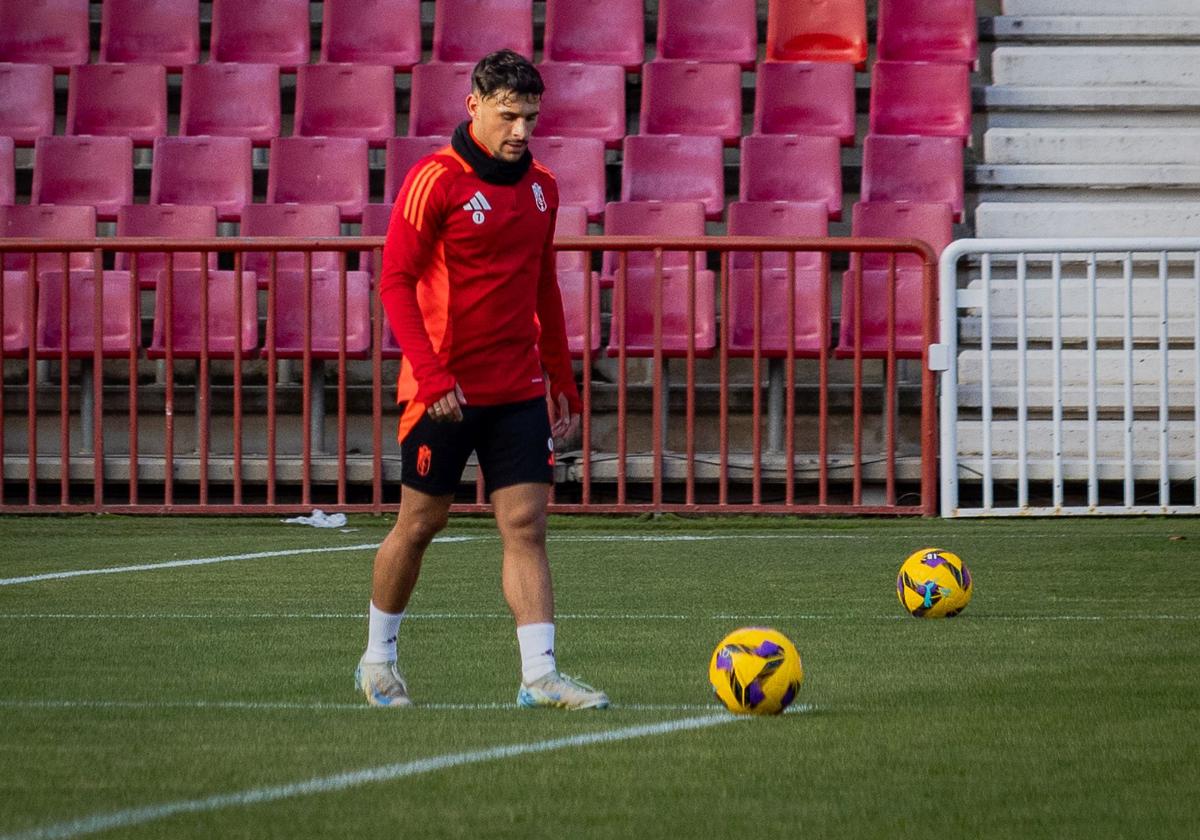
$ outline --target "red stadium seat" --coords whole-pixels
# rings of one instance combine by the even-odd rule
[[[588,216],[586,208],[577,205],[560,204],[556,216],[555,238],[587,236]],[[591,253],[584,251],[573,251],[569,252],[557,251],[556,256],[556,265],[559,272],[570,271],[582,272],[589,270],[591,262]]]
[[[741,201],[729,203],[728,209],[727,230],[728,235],[821,238],[828,235],[827,206],[822,202]],[[821,252],[797,252],[794,260],[796,269],[820,268],[822,263]],[[788,267],[789,258],[786,252],[763,252],[761,259],[762,267],[770,269]],[[753,268],[754,256],[752,252],[736,251],[730,254],[730,268]]]
[[[707,217],[712,220],[719,220],[723,214],[725,193],[723,150],[721,138],[710,136],[673,135],[638,135],[625,138],[622,172],[621,201],[699,201],[703,203]]]
[[[821,0],[817,2],[796,2],[792,0],[769,0],[767,22],[766,54],[768,61],[828,61],[849,62],[861,67],[865,64],[867,53],[867,26],[866,3],[862,0]]]
[[[606,206],[604,232],[606,236],[700,237],[705,235],[705,214],[703,204],[693,201],[666,202],[662,201],[634,201],[630,202],[611,202]],[[655,259],[651,251],[628,251],[627,268],[631,271],[654,271]],[[602,279],[606,286],[612,284],[619,271],[619,251],[606,251],[603,256]],[[686,270],[689,258],[688,251],[663,251],[662,266],[668,269],[678,268]],[[697,270],[704,268],[705,254],[697,251],[692,258]]]
[[[54,205],[15,205],[10,207],[0,207],[0,238],[13,239],[29,238],[34,239],[86,240],[96,238],[96,210],[90,206]],[[3,268],[7,271],[26,271],[31,265],[30,253],[11,252],[4,255]],[[63,271],[61,253],[40,253],[38,257],[38,274],[51,270]],[[69,260],[70,268],[92,268],[94,264],[93,252],[71,252]]]
[[[271,142],[267,192],[267,203],[294,203],[333,204],[338,207],[344,222],[360,220],[363,206],[369,201],[368,143],[360,138],[278,138]]]
[[[2,63],[0,67],[0,136],[6,137],[23,147],[32,146],[37,138],[54,134],[55,121],[54,84],[54,69],[48,65]]]
[[[296,67],[307,64],[309,60],[310,36],[309,0],[273,0],[269,2],[248,3],[243,0],[213,0],[210,48],[212,61],[231,62],[265,63],[278,65],[285,71],[294,71]]]
[[[567,136],[599,139],[612,148],[618,148],[626,133],[625,73],[620,66],[577,63],[542,63],[538,68],[546,87],[540,105],[537,133],[543,136]]]
[[[574,358],[582,358],[586,347],[594,354],[600,350],[601,342],[600,317],[600,289],[596,277],[591,271],[569,270],[558,268],[557,276],[564,312],[569,351]],[[590,316],[586,296],[589,283],[591,287]]]
[[[0,61],[9,62],[53,65],[60,73],[72,66],[90,61],[89,0],[39,0],[39,2],[0,2]]]
[[[431,135],[412,137],[395,137],[387,140],[385,158],[386,163],[384,196],[389,208],[394,201],[411,167],[421,159],[442,149],[450,144],[450,135]]]
[[[208,206],[134,204],[121,208],[117,218],[117,237],[213,238],[217,236],[217,214],[215,208]],[[166,252],[117,252],[114,267],[119,270],[131,270],[136,256],[139,283],[142,288],[154,288],[161,273],[166,270],[168,258]],[[173,270],[198,270],[203,262],[200,252],[178,252],[173,255]],[[211,251],[208,255],[208,265],[211,271],[217,269],[217,253]]]
[[[793,272],[794,294],[793,322],[794,356],[805,358],[818,357],[821,349],[822,308],[821,297],[824,273],[821,268],[797,268]],[[768,358],[786,357],[788,349],[788,270],[781,268],[763,268],[760,290],[760,304],[759,349],[762,356]],[[754,295],[755,291],[755,269],[739,268],[730,270],[729,325],[729,355],[735,357],[749,357],[754,355],[755,329]],[[826,344],[831,340],[832,331],[826,320],[825,337]]]
[[[741,71],[738,65],[685,61],[651,61],[644,66],[639,128],[641,134],[676,134],[709,135],[719,137],[725,145],[736,145],[741,136],[742,117]]]
[[[29,315],[30,295],[31,290],[28,274],[23,271],[4,271],[0,276],[0,293],[3,297],[3,322],[0,326],[2,333],[0,349],[6,356],[25,353],[31,345],[36,327],[36,316],[32,320]]]
[[[471,77],[473,63],[430,63],[416,65],[412,72],[408,136],[451,136],[455,128],[467,118],[465,99],[471,91]]]
[[[875,61],[871,82],[869,126],[871,134],[913,134],[956,137],[965,143],[970,140],[972,111],[968,67],[963,64],[948,63]]]
[[[826,204],[830,219],[839,220],[842,214],[842,174],[839,142],[835,137],[776,135],[750,135],[742,140],[739,196],[742,201],[816,201]]]
[[[138,63],[161,64],[176,72],[185,66],[197,63],[200,57],[200,37],[199,4],[193,0],[104,0],[101,14],[100,61],[112,63]]]
[[[340,275],[337,271],[313,271],[310,317],[310,348],[312,359],[337,359],[341,344],[341,323],[339,315],[342,304]],[[275,297],[275,346],[277,356],[283,358],[302,358],[305,346],[305,274],[303,270],[284,270],[277,273]],[[347,271],[345,300],[346,314],[346,353],[353,358],[367,358],[371,340],[370,303],[370,278],[364,271]],[[262,355],[268,355],[265,347]]]
[[[365,206],[363,212],[361,230],[361,236],[386,237],[391,215],[393,204],[372,203]],[[374,262],[374,253],[370,251],[361,251],[359,258],[359,265],[361,269],[367,272],[374,282],[377,273]]]
[[[407,71],[422,60],[420,0],[326,0],[323,4],[323,21],[320,59],[324,62],[384,65]]]
[[[892,61],[934,61],[957,62],[974,65],[978,56],[978,38],[975,0],[880,0],[878,17],[877,58]]]
[[[76,135],[117,136],[129,137],[137,147],[148,147],[167,133],[167,86],[165,69],[162,65],[140,64],[95,64],[72,67],[70,73],[67,113],[67,133]]]
[[[664,269],[662,276],[662,298],[663,312],[661,322],[663,355],[667,357],[687,356],[690,337],[694,335],[694,350],[697,357],[710,357],[716,345],[715,296],[715,276],[711,270],[695,271],[695,290],[694,327],[688,321],[689,273],[686,268]],[[655,271],[651,270],[629,271],[626,285],[624,331],[615,304],[608,350],[609,356],[617,356],[623,339],[627,355],[638,357],[653,356],[654,350]]]
[[[432,51],[432,59],[437,62],[467,62],[473,64],[489,53],[504,48],[511,49],[528,58],[532,57],[534,49],[532,9],[532,0],[440,0],[435,4]]]
[[[115,220],[119,208],[133,202],[133,144],[129,137],[55,136],[38,138],[35,144],[35,158],[31,204],[69,204],[93,206],[101,222]]]
[[[157,140],[154,145],[150,200],[151,204],[177,204],[214,206],[221,221],[235,221],[240,218],[242,207],[253,198],[251,141],[243,137],[204,136],[200,137],[168,137]]]
[[[597,139],[577,137],[535,137],[530,140],[531,151],[535,158],[554,173],[558,184],[560,205],[579,205],[584,208],[589,218],[597,220],[603,215],[606,196],[605,152],[603,143]]]
[[[140,320],[131,305],[131,276],[129,271],[102,271],[100,348],[102,357],[126,357],[141,345]],[[96,285],[94,270],[74,270],[69,273],[68,300],[69,306],[66,342],[67,355],[71,358],[92,358],[97,342],[94,327],[94,312]],[[64,276],[61,270],[40,274],[38,281],[38,309],[36,333],[36,350],[39,358],[60,358],[63,349],[62,314],[64,303]]]
[[[0,207],[15,204],[15,157],[14,142],[12,137],[0,136]]]
[[[656,57],[660,59],[735,63],[747,69],[754,67],[757,57],[758,43],[755,0],[659,0]]]
[[[577,62],[618,65],[628,72],[640,72],[645,56],[644,22],[645,14],[643,0],[547,0],[545,13],[544,46],[545,59],[549,62]]]
[[[335,238],[340,235],[340,219],[338,208],[331,204],[248,204],[243,209],[239,236],[253,237]],[[243,268],[257,274],[260,287],[265,288],[270,274],[270,253],[261,251],[245,251],[243,259]],[[278,252],[276,259],[276,270],[304,270],[304,252]],[[337,252],[314,252],[311,261],[314,270],[339,270],[339,256]]]
[[[853,145],[856,131],[855,73],[853,64],[843,62],[765,62],[758,65],[756,77],[754,121],[754,134],[800,134],[838,137],[843,145]]]
[[[257,299],[254,273],[243,272],[241,280],[241,311],[236,308],[236,271],[208,272],[208,351],[210,358],[232,358],[239,340],[242,352],[247,357],[255,351],[258,343]],[[171,280],[171,302],[172,347],[175,358],[195,359],[200,357],[203,345],[202,326],[202,273],[198,271],[175,272]],[[147,349],[147,357],[154,359],[166,357],[167,281],[165,276],[160,280],[155,296],[155,311],[151,344]]]
[[[868,202],[887,201],[946,202],[953,208],[955,221],[961,221],[964,207],[964,172],[962,144],[955,137],[926,137],[915,135],[870,135],[864,140],[861,199]]]
[[[249,138],[255,146],[265,146],[274,138],[280,136],[281,116],[280,91],[280,72],[278,66],[269,64],[229,63],[211,63],[186,66],[183,71],[179,134],[183,136],[232,136]]]
[[[395,86],[394,69],[390,66],[355,64],[320,64],[301,66],[297,72],[297,80],[294,136],[359,137],[366,139],[372,147],[382,147],[396,132]]]

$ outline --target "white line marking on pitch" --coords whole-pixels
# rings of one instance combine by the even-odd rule
[[[529,742],[449,754],[318,777],[303,781],[158,804],[87,816],[1,836],[0,840],[63,840],[108,830],[127,828],[182,814],[211,812],[231,807],[249,806],[305,796],[335,792],[373,783],[386,782],[461,766],[534,754],[706,728],[738,720],[727,712],[664,722],[627,727],[534,742]]]
[[[220,711],[298,711],[313,712],[330,711],[379,712],[365,703],[234,701],[205,701],[68,700],[0,699],[0,708],[59,710],[151,710],[184,709]],[[720,707],[710,704],[613,703],[611,708],[616,711],[666,712],[713,711]],[[418,709],[424,711],[523,711],[514,703],[420,703]],[[800,703],[796,708],[800,711],[811,711],[811,707]]]
[[[367,617],[363,613],[27,613],[0,613],[0,620],[61,620],[180,621],[184,620],[213,621],[354,620],[359,622]],[[868,615],[844,614],[627,614],[559,613],[557,619],[575,621],[697,621],[708,620],[731,621],[905,621],[910,617],[902,614]],[[1085,615],[986,615],[972,614],[959,621],[1030,622],[1081,622],[1136,621],[1186,622],[1200,621],[1200,615],[1159,614]],[[511,614],[506,612],[490,613],[420,613],[406,614],[406,621],[439,620],[511,620]]]

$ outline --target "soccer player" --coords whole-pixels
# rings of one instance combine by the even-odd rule
[[[538,115],[543,82],[534,65],[513,51],[504,50],[487,55],[475,66],[466,106],[468,119],[457,127],[450,145],[417,162],[408,173],[392,211],[383,255],[380,294],[389,322],[404,353],[398,385],[403,490],[398,518],[375,557],[367,648],[354,675],[357,688],[373,706],[411,706],[406,681],[397,665],[397,634],[429,543],[446,525],[453,496],[470,453],[475,451],[502,540],[502,589],[515,620],[523,673],[516,700],[521,707],[606,708],[608,696],[556,670],[553,591],[545,544],[546,513],[554,463],[554,440],[576,433],[581,404],[573,376],[552,246],[558,197],[554,176],[533,159],[527,145]]]

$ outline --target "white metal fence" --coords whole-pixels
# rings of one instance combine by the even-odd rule
[[[946,516],[1200,513],[1200,238],[1175,239],[958,240],[945,249],[940,264],[940,351],[930,356],[940,369],[941,513]]]

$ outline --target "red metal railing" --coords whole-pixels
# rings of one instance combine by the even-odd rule
[[[384,439],[383,318],[377,295],[369,295],[369,350],[351,348],[351,253],[371,251],[380,265],[382,238],[344,237],[335,239],[243,239],[167,240],[119,238],[83,241],[0,240],[0,254],[29,254],[27,270],[6,272],[0,306],[5,381],[0,399],[0,512],[269,513],[325,509],[380,513],[394,505],[399,447]],[[608,356],[615,361],[616,392],[593,376],[605,353],[592,344],[594,287],[584,283],[581,351],[582,439],[577,456],[561,459],[553,512],[746,512],[934,514],[936,488],[935,380],[928,368],[929,346],[936,341],[936,258],[926,244],[912,240],[733,237],[673,238],[587,236],[559,239],[559,251],[616,252]],[[299,458],[280,452],[281,397],[279,321],[282,252],[302,252],[301,413]],[[919,413],[914,455],[900,455],[898,361],[907,354],[898,340],[897,255],[913,255],[920,261]],[[833,347],[833,261],[848,254],[886,253],[884,336],[869,346],[865,339],[864,260],[851,258],[845,282],[852,284],[852,345]],[[749,430],[731,402],[747,387],[734,376],[730,254],[753,253],[751,345],[740,347],[749,367]],[[155,283],[156,331],[149,349],[141,343],[143,283],[135,258],[127,275],[104,269],[105,258],[118,253],[167,253],[166,267]],[[68,336],[90,332],[71,307],[72,286],[86,290],[91,278],[90,336],[103,336],[112,291],[127,313],[129,346],[115,349],[97,338],[84,353]],[[812,301],[798,296],[795,252],[819,252],[815,349],[797,351],[796,312]],[[764,322],[774,311],[764,290],[763,252],[790,252],[783,278],[786,330],[769,352]],[[177,452],[177,360],[196,359],[194,453]],[[214,360],[230,363],[229,457],[212,455],[214,414],[210,398]],[[783,452],[763,452],[763,362],[782,375],[782,426]],[[105,360],[123,359],[128,397],[124,436],[105,428]],[[369,456],[352,455],[349,445],[351,374],[369,381]],[[58,345],[46,341],[49,279],[28,280],[68,266],[70,253],[92,253],[95,266],[61,279]],[[318,357],[336,364],[336,453],[325,456],[320,412],[326,388],[312,374]],[[630,379],[630,360],[648,359],[650,386],[650,449],[631,452],[629,441],[643,387]],[[38,360],[58,361],[58,450],[45,457],[39,451],[38,426],[55,389],[40,379]],[[668,358],[684,363],[682,452],[670,448]],[[816,363],[816,421],[797,420],[798,369],[801,357]],[[834,447],[847,418],[834,413],[832,365],[849,361],[849,446]],[[199,335],[180,335],[175,309],[193,304],[175,293],[183,277],[198,294]],[[152,415],[146,395],[162,400],[162,454],[149,456],[138,443]],[[247,367],[265,361],[265,407],[247,411]],[[866,451],[869,394],[881,395],[881,441],[873,455]],[[312,271],[312,254],[338,252],[336,280]],[[243,270],[243,253],[271,254],[265,280]],[[247,416],[266,418],[260,446],[246,453]],[[139,383],[145,358],[162,358],[161,386]],[[313,297],[319,281],[336,283],[336,315]],[[637,274],[627,263],[633,252],[651,252],[654,268]],[[663,268],[663,253],[689,251],[687,270]],[[690,252],[717,254],[714,276],[697,268]],[[175,254],[201,252],[199,269],[176,270]],[[487,509],[478,475],[474,501],[455,506],[463,512]],[[228,343],[220,322],[209,323],[226,309],[237,315]],[[881,382],[868,384],[864,367],[871,358],[881,360]],[[649,307],[648,343],[636,344],[635,327]],[[815,422],[816,447],[799,448],[796,437]],[[714,358],[716,382],[702,382],[698,365]],[[24,397],[24,447],[19,440],[21,414],[7,408]],[[711,414],[711,386],[716,385],[716,429],[700,415]],[[257,342],[259,302],[265,307],[265,341]],[[207,254],[215,253],[233,269],[210,270]],[[71,378],[71,358],[83,358],[79,386]],[[332,345],[313,330],[336,323]],[[900,504],[901,486],[913,488],[916,502]],[[127,439],[124,454],[108,445]],[[243,340],[252,320],[255,341]],[[716,300],[702,296],[715,282]],[[90,460],[90,472],[72,465]],[[107,413],[112,428],[121,414]]]

